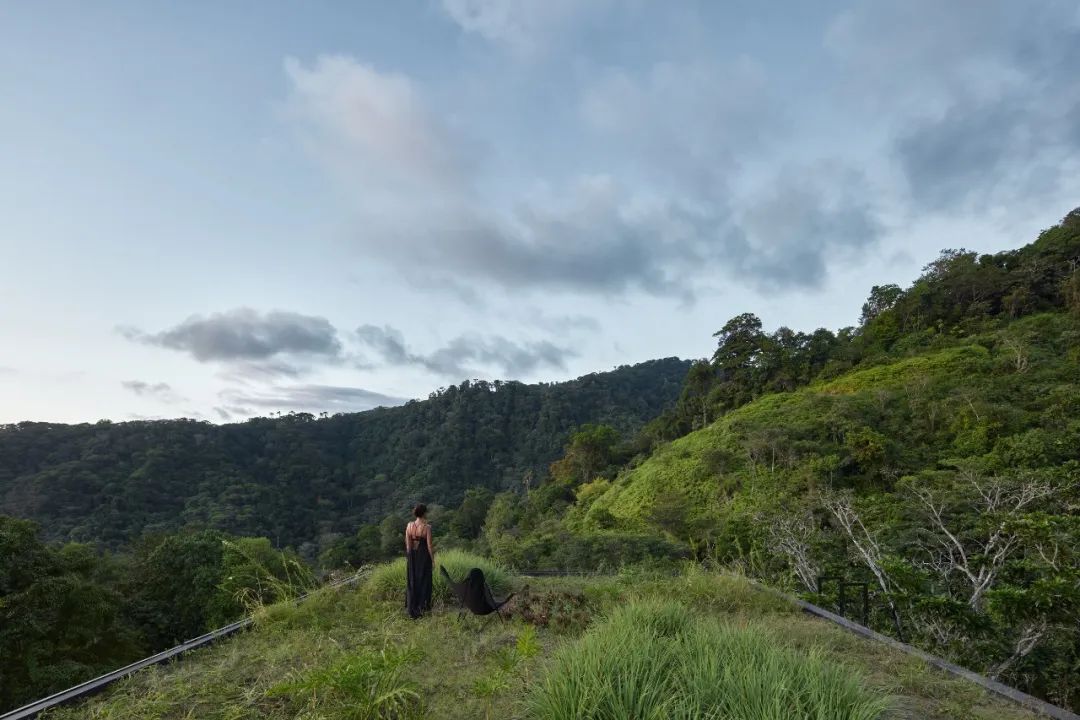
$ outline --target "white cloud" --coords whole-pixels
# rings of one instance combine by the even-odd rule
[[[290,83],[289,107],[306,134],[309,145],[319,158],[350,178],[362,180],[368,188],[405,185],[415,187],[448,186],[461,178],[463,161],[446,130],[426,107],[414,82],[407,76],[397,73],[385,73],[347,56],[323,55],[308,67],[293,57],[285,60],[285,71]]]
[[[478,35],[490,42],[500,45],[518,54],[529,55],[541,50],[552,36],[564,30],[573,19],[587,13],[601,9],[611,4],[609,0],[442,0],[441,5],[444,12],[466,32]]]

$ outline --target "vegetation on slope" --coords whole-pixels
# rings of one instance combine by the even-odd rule
[[[492,538],[491,551],[513,563],[515,549],[560,531],[575,537],[656,534],[689,547],[695,553],[831,603],[836,586],[819,596],[818,577],[836,576],[870,583],[870,621],[875,627],[1063,706],[1080,707],[1080,380],[1080,210],[1024,248],[988,256],[947,250],[909,290],[876,287],[864,308],[862,326],[836,334],[763,333],[755,316],[738,316],[719,331],[717,354],[693,367],[678,406],[646,429],[655,438],[683,435],[623,462],[560,474],[554,464],[550,486],[566,499],[558,521],[534,522],[533,498],[516,506],[515,524],[503,524],[503,534],[518,543]]]
[[[256,629],[171,664],[137,674],[114,689],[78,705],[46,714],[47,720],[78,718],[109,720],[200,717],[209,720],[256,718],[423,718],[554,718],[543,700],[554,690],[562,699],[576,694],[565,668],[595,643],[606,647],[613,668],[661,652],[669,641],[707,649],[724,647],[730,658],[745,656],[761,668],[754,683],[739,683],[751,678],[720,656],[688,658],[684,667],[697,673],[678,678],[650,673],[642,678],[635,697],[656,698],[674,681],[706,690],[678,717],[699,718],[733,700],[740,708],[791,690],[772,683],[797,677],[809,688],[833,688],[849,699],[820,715],[794,705],[785,718],[835,718],[876,716],[873,709],[886,705],[895,716],[1020,720],[1031,715],[992,699],[972,684],[943,676],[914,659],[850,635],[804,615],[737,576],[692,570],[680,575],[631,572],[609,578],[532,580],[511,606],[509,622],[471,617],[459,621],[454,608],[437,608],[436,615],[414,622],[403,615],[399,600],[380,600],[374,587],[320,592],[303,606],[272,605],[258,612]],[[647,619],[660,646],[640,640]],[[607,717],[597,712],[577,712],[574,720]],[[638,640],[634,649],[619,641],[625,636]],[[791,661],[809,659],[808,667],[795,667]],[[673,622],[685,629],[676,641]]]

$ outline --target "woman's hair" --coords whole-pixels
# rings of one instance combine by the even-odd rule
[[[414,507],[413,511],[413,515],[417,518],[422,518],[426,515],[427,509],[426,504],[420,503]]]

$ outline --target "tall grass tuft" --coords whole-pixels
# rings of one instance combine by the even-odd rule
[[[404,678],[404,667],[420,659],[417,652],[376,652],[368,650],[344,656],[329,666],[317,669],[271,687],[267,692],[267,697],[283,697],[289,700],[296,711],[310,710],[313,717],[338,717],[350,720],[403,720],[421,717],[421,703],[415,684]]]
[[[247,614],[253,614],[267,605],[287,600],[292,600],[317,587],[317,582],[311,570],[294,554],[274,550],[265,538],[242,538],[238,540],[223,540],[223,547],[230,572],[218,588],[238,603]]]
[[[503,568],[489,559],[459,550],[448,550],[436,553],[436,562],[433,572],[433,602],[447,602],[450,598],[450,591],[437,567],[442,564],[456,581],[463,579],[472,567],[477,567],[483,570],[488,583],[497,597],[509,591],[511,582],[511,575]],[[367,585],[374,598],[385,600],[401,599],[403,603],[406,584],[406,562],[404,557],[394,561],[374,568],[368,581]]]
[[[758,625],[733,625],[697,615],[678,602],[634,602],[613,612],[607,621],[590,629],[580,640],[558,652],[542,678],[532,686],[526,703],[532,716],[546,720],[606,720],[616,718],[706,720],[875,720],[888,708],[887,700],[865,690],[849,669],[828,664],[818,655],[798,652],[780,645],[774,637]]]

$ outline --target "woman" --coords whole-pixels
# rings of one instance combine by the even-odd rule
[[[415,519],[406,526],[405,537],[407,564],[407,583],[406,604],[409,615],[414,619],[431,610],[432,586],[432,571],[434,560],[434,552],[431,534],[431,527],[425,518],[427,507],[421,503],[414,508],[413,513]]]

